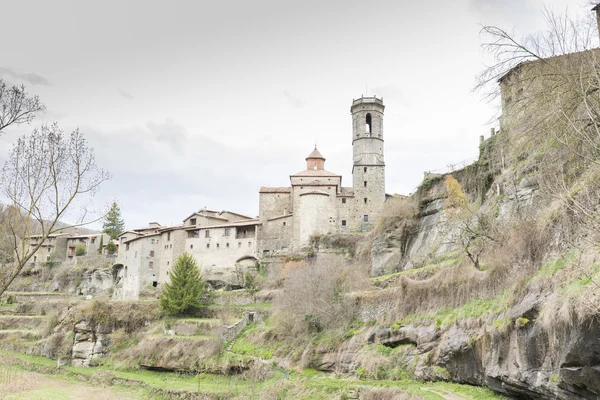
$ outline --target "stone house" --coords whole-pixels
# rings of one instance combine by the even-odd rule
[[[170,272],[178,257],[184,252],[192,254],[198,262],[205,281],[213,287],[243,287],[246,272],[255,270],[257,259],[257,242],[256,237],[259,220],[229,211],[218,212],[204,209],[193,213],[185,218],[182,225],[170,227],[157,225],[125,232],[119,238],[121,249],[113,268],[117,283],[117,289],[114,294],[114,298],[133,300],[138,299],[140,290],[151,286],[156,287],[168,281]]]
[[[311,235],[334,234],[343,234],[368,231],[376,220],[386,198],[385,189],[385,173],[383,123],[384,107],[382,99],[375,97],[362,97],[353,101],[351,106],[353,159],[352,171],[353,181],[351,187],[343,187],[342,176],[325,169],[325,158],[316,148],[306,158],[306,169],[290,176],[290,187],[262,187],[259,192],[259,252],[263,254],[286,253],[295,252],[309,246]]]
[[[33,263],[49,261],[53,253],[55,261],[60,262],[67,260],[67,243],[68,239],[71,235],[67,233],[58,233],[54,234],[48,235],[37,252],[33,256],[31,260]],[[32,235],[28,237],[27,250],[28,251],[32,248],[37,246],[41,241],[42,235]]]
[[[104,248],[110,240],[109,234],[101,233],[93,233],[95,234],[75,235],[70,236],[67,240],[67,249],[66,260],[73,260],[76,255],[76,251],[77,247],[83,245],[86,251],[86,255],[99,255],[104,254]],[[103,248],[100,252],[100,244]]]
[[[259,217],[254,218],[229,211],[216,211],[204,209],[194,212],[184,219],[182,225],[166,227],[154,222],[147,227],[124,232],[119,238],[120,251],[113,269],[117,284],[116,299],[137,299],[141,290],[146,287],[157,287],[169,281],[169,274],[178,257],[184,252],[192,254],[198,262],[205,280],[214,288],[235,288],[245,286],[245,274],[255,272],[259,255],[294,253],[308,247],[312,235],[325,234],[345,234],[368,231],[373,225],[386,199],[383,124],[384,105],[382,99],[373,96],[353,100],[351,107],[352,125],[351,143],[353,147],[352,186],[342,186],[342,176],[325,169],[325,158],[316,148],[305,158],[306,168],[290,176],[290,187],[262,187],[259,192]]]

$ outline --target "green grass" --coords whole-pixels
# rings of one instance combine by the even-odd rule
[[[426,279],[434,275],[443,268],[455,265],[460,259],[453,257],[454,253],[451,253],[452,256],[444,257],[443,256],[435,263],[429,264],[423,267],[398,272],[373,278],[370,280],[377,286],[384,286],[396,278],[403,276],[413,279],[419,279],[421,280]]]
[[[442,382],[426,383],[412,380],[390,381],[345,379],[313,370],[305,370],[300,373],[292,372],[279,374],[274,370],[272,378],[264,382],[253,382],[240,377],[208,374],[188,375],[141,370],[116,370],[101,366],[91,368],[62,366],[58,375],[73,379],[93,380],[94,374],[100,371],[110,371],[114,377],[125,381],[118,384],[130,387],[136,383],[149,388],[155,389],[230,396],[230,395],[245,396],[254,393],[247,398],[261,398],[260,393],[268,389],[279,390],[283,395],[289,387],[290,395],[282,398],[315,399],[329,399],[347,395],[349,390],[366,386],[398,388],[427,400],[438,400],[443,399],[436,394],[422,389],[429,388],[439,392],[448,391],[469,399],[478,400],[498,399],[502,398],[488,389]],[[10,352],[0,352],[1,358],[5,363],[11,358],[20,359],[23,369],[56,374],[56,362],[46,358]]]
[[[507,309],[510,304],[511,297],[509,292],[504,292],[497,297],[490,299],[481,299],[477,298],[470,301],[461,307],[453,309],[446,308],[438,310],[434,313],[430,314],[411,314],[397,321],[392,325],[392,329],[396,330],[405,325],[425,325],[435,323],[437,327],[442,327],[449,326],[460,320],[471,318],[479,318],[488,315],[498,314]]]
[[[262,359],[268,360],[273,358],[273,351],[269,349],[262,346],[258,346],[252,343],[243,335],[241,335],[234,341],[231,347],[231,352],[243,355],[261,358]]]

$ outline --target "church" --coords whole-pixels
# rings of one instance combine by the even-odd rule
[[[352,172],[352,186],[346,187],[342,185],[342,176],[325,169],[325,158],[316,147],[306,158],[306,168],[290,176],[290,187],[262,187],[259,192],[259,220],[258,251],[262,255],[286,252],[296,252],[309,246],[311,235],[336,234],[345,234],[368,231],[372,226],[386,199],[383,124],[384,107],[382,99],[372,96],[353,100],[351,108],[352,124],[353,163]]]

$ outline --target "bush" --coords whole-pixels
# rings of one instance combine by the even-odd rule
[[[187,314],[194,310],[202,308],[206,305],[203,300],[203,296],[205,292],[205,283],[202,279],[196,260],[188,253],[183,253],[176,261],[170,275],[171,282],[164,285],[164,290],[160,300],[161,307],[167,313],[171,315],[178,316]]]
[[[75,255],[78,256],[85,256],[87,251],[86,248],[86,246],[82,243],[78,243],[76,246],[75,251]]]
[[[115,253],[116,251],[116,246],[114,242],[110,241],[105,247],[108,254],[111,255]]]
[[[288,273],[282,293],[276,298],[275,303],[280,311],[279,315],[287,315],[292,317],[295,327],[287,331],[286,334],[294,335],[296,331],[319,332],[325,330],[347,331],[355,315],[355,304],[347,294],[353,291],[362,289],[369,285],[367,277],[363,270],[355,265],[347,265],[343,263],[304,263]]]

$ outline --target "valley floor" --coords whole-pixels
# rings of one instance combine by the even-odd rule
[[[0,355],[0,399],[73,399],[77,398],[110,399],[170,399],[174,398],[223,399],[318,399],[357,398],[360,391],[385,389],[398,391],[399,399],[458,400],[480,400],[501,398],[487,389],[441,382],[425,383],[411,380],[393,381],[352,380],[312,371],[297,373],[284,371],[264,382],[256,382],[239,377],[205,374],[195,376],[164,372],[137,370],[117,370],[104,367],[81,368],[66,366],[56,367],[56,361],[19,353],[3,351]]]

